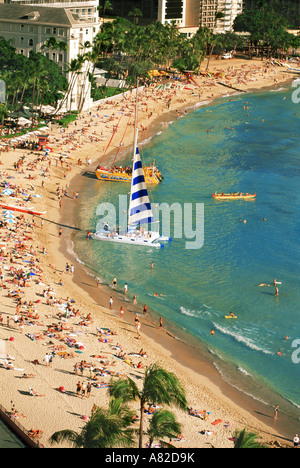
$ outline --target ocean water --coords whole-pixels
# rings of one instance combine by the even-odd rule
[[[99,220],[96,214],[96,207],[103,202],[113,203],[118,211],[119,195],[128,195],[129,186],[88,179],[80,194],[80,208],[77,222],[82,231],[74,235],[74,250],[81,261],[107,285],[116,274],[120,290],[127,281],[129,297],[136,293],[139,305],[146,303],[156,317],[162,316],[165,324],[179,337],[181,330],[205,351],[224,379],[242,391],[269,405],[280,404],[281,412],[296,419],[300,417],[300,350],[300,284],[300,144],[299,140],[300,104],[293,104],[290,84],[281,90],[239,95],[221,99],[206,107],[201,107],[174,122],[144,145],[141,152],[144,162],[151,163],[154,159],[164,175],[164,182],[150,189],[150,196],[156,212],[159,204],[166,203],[170,206],[189,204],[204,204],[204,245],[198,249],[186,249],[187,237],[176,238],[173,223],[177,228],[185,224],[171,216],[171,235],[174,240],[161,249],[153,249],[116,245],[98,241],[86,241],[85,234],[88,229],[94,231]],[[216,191],[221,192],[241,191],[258,194],[254,201],[215,201],[211,194]],[[279,283],[279,296],[275,298],[274,277]],[[231,311],[239,318],[230,320],[224,318]],[[193,210],[194,228],[197,216]],[[271,286],[258,287],[262,282]],[[212,328],[215,332],[213,337],[210,333]]]

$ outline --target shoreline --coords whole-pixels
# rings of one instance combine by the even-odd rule
[[[189,344],[176,336],[165,327],[161,330],[155,325],[153,316],[143,316],[139,307],[131,305],[130,314],[131,321],[126,320],[129,325],[134,319],[133,314],[137,313],[142,318],[143,332],[156,344],[172,355],[179,365],[189,369],[195,374],[199,374],[213,386],[215,391],[220,390],[223,396],[232,403],[234,401],[238,408],[245,410],[250,414],[255,413],[258,421],[266,425],[269,430],[263,429],[268,435],[274,430],[274,424],[269,424],[268,419],[272,417],[272,407],[266,408],[266,404],[256,401],[251,395],[247,395],[241,390],[236,389],[233,385],[225,381],[214,367],[212,362],[208,362],[202,351],[195,346]],[[107,303],[105,299],[112,295],[117,310],[124,303],[122,291],[115,291],[110,289],[108,284],[101,285],[101,299],[93,288],[92,278],[96,279],[87,265],[78,263],[76,252],[72,255],[69,251],[71,238],[62,240],[60,251],[70,261],[75,259],[81,275],[75,275],[74,281],[77,286],[81,287],[96,301],[106,308]],[[170,111],[168,114],[154,121],[151,128],[147,133],[146,144],[161,131],[162,121],[168,124],[177,119],[175,111]],[[288,429],[289,419],[281,424],[277,423],[276,430],[282,440],[287,441],[292,431]],[[218,97],[210,102],[200,103],[188,108],[184,106],[179,110],[185,113],[194,112],[197,108],[214,104],[215,100],[230,97],[230,95]],[[262,88],[253,88],[248,90],[246,94],[259,93],[274,89],[274,85],[268,85]],[[70,182],[70,191],[80,188],[78,181],[80,176],[76,175]],[[66,220],[70,218],[70,212],[68,208],[61,216],[61,224],[66,224]],[[122,163],[127,156],[130,149],[130,144],[124,151],[124,155],[119,157],[117,161]],[[282,86],[290,83],[291,77],[284,82],[277,84]],[[108,160],[114,156],[113,151],[106,156]],[[236,96],[241,94],[233,90],[231,95]],[[187,339],[192,337],[188,333],[184,333]],[[297,422],[292,430],[297,431]],[[86,183],[82,174],[82,184]],[[158,314],[153,309],[150,313]],[[265,414],[267,409],[269,409],[270,414]],[[139,146],[144,146],[142,140]],[[82,276],[85,278],[83,282]]]
[[[48,254],[42,265],[48,283],[52,284],[62,292],[64,297],[74,297],[83,314],[92,311],[94,329],[96,324],[102,323],[118,331],[117,339],[121,340],[126,350],[133,348],[145,348],[149,354],[145,366],[158,360],[167,370],[175,372],[179,379],[187,383],[188,400],[195,407],[201,404],[201,409],[212,408],[213,418],[221,417],[223,421],[230,421],[232,426],[229,431],[222,426],[216,429],[216,435],[208,441],[220,447],[232,447],[229,437],[233,428],[253,427],[268,440],[279,439],[283,444],[287,442],[288,435],[281,434],[279,421],[275,430],[266,420],[273,415],[260,415],[262,423],[253,411],[262,412],[259,406],[254,407],[234,389],[223,381],[216,371],[202,359],[195,358],[193,349],[169,335],[165,329],[161,330],[148,321],[147,317],[142,317],[141,341],[136,340],[134,326],[134,312],[130,313],[129,319],[119,320],[118,307],[120,303],[120,294],[115,291],[114,311],[108,309],[108,294],[105,287],[97,288],[95,282],[83,266],[76,262],[74,276],[64,274],[65,262],[75,262],[70,251],[71,234],[76,227],[74,217],[77,202],[69,197],[64,199],[61,212],[55,197],[55,185],[68,183],[71,194],[76,189],[80,192],[81,183],[86,183],[82,173],[93,168],[100,153],[98,146],[91,144],[74,152],[78,157],[91,156],[93,160],[90,167],[76,168],[75,173],[69,172],[65,179],[60,168],[54,168],[55,175],[49,183],[49,188],[43,190],[43,206],[47,208],[47,213],[44,217],[45,227],[34,232],[34,243],[46,247]],[[55,358],[55,374],[50,378],[45,368],[39,369],[38,375],[41,388],[50,395],[50,401],[45,402],[46,408],[55,408],[57,415],[47,415],[47,437],[55,430],[82,427],[82,422],[78,414],[89,414],[93,402],[70,399],[72,395],[62,394],[57,391],[58,382],[63,381],[67,389],[70,385],[70,378],[75,388],[75,376],[70,376],[74,361],[66,361]],[[200,447],[207,445],[207,437],[198,435],[199,429],[211,424],[200,419],[176,412],[182,424],[186,441],[180,443],[181,447]],[[195,98],[190,100],[168,113],[164,104],[162,113],[152,120],[145,135],[147,140],[157,133],[153,131],[179,112],[184,114],[186,109],[193,111],[196,107]],[[11,398],[18,403],[18,407],[23,411],[27,410],[25,422],[37,425],[40,420],[37,414],[41,409],[28,406],[24,398],[15,391],[12,397],[2,390],[1,395],[7,406]],[[9,344],[15,354],[27,356],[27,363],[33,349],[26,351],[26,337],[17,335],[16,344]],[[99,346],[104,347],[101,352],[111,354],[104,345],[93,344],[94,332],[83,331],[81,336],[89,343],[86,358],[95,349],[99,353]],[[106,404],[107,398],[104,390],[94,390],[93,395],[100,406]],[[127,142],[119,155],[118,161],[127,156],[131,142]],[[1,328],[1,338],[7,339],[13,331]],[[128,370],[125,364],[116,362],[115,366],[121,371]],[[275,85],[281,85],[293,79],[285,76],[285,80]],[[211,102],[225,94],[220,95],[206,98]],[[59,278],[63,278],[63,287],[56,286]],[[63,230],[62,239],[58,237],[59,225]],[[182,349],[182,358],[178,359],[178,348]],[[45,349],[38,352],[35,347],[36,354],[43,356]],[[106,156],[108,160],[112,158],[114,150]],[[60,419],[56,420],[59,411],[63,412]],[[94,150],[93,154],[89,153],[89,147]],[[19,339],[22,344],[19,350]],[[45,313],[49,310],[45,305]],[[53,263],[55,268],[49,267]],[[16,382],[12,377],[12,384]]]

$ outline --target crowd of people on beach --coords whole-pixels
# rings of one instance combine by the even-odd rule
[[[58,385],[58,391],[68,399],[74,396],[83,401],[101,402],[101,395],[97,390],[108,387],[110,377],[119,378],[134,373],[134,378],[141,379],[145,368],[151,363],[153,358],[141,345],[143,317],[147,315],[148,309],[146,304],[138,304],[136,296],[129,297],[127,286],[123,291],[124,299],[137,307],[138,313],[130,315],[123,307],[116,309],[113,293],[107,301],[107,313],[117,322],[123,325],[128,316],[135,339],[130,341],[132,346],[125,349],[116,330],[104,323],[99,323],[99,318],[80,305],[76,297],[69,297],[67,286],[75,274],[74,265],[69,261],[62,270],[48,260],[51,243],[42,245],[39,240],[42,232],[45,237],[50,224],[57,223],[57,241],[63,237],[63,231],[58,221],[59,212],[66,199],[73,199],[74,205],[79,195],[77,191],[69,195],[69,181],[75,170],[88,169],[92,165],[89,150],[94,143],[102,143],[104,153],[113,134],[118,135],[117,149],[122,141],[118,131],[121,118],[131,119],[136,97],[130,94],[110,101],[80,116],[77,121],[65,129],[56,128],[53,124],[49,142],[50,151],[36,152],[36,147],[28,145],[13,151],[13,157],[6,159],[5,169],[0,173],[1,190],[9,189],[12,193],[2,196],[5,201],[16,205],[30,206],[33,201],[44,209],[50,202],[56,211],[55,221],[16,212],[13,226],[6,221],[0,224],[0,294],[3,300],[3,306],[0,315],[0,337],[15,347],[15,357],[8,353],[0,360],[1,372],[11,371],[22,380],[14,379],[13,400],[17,399],[23,413],[17,410],[14,403],[11,408],[11,419],[24,419],[27,434],[39,442],[47,431],[46,427],[33,427],[30,422],[39,420],[23,411],[22,403],[28,396],[46,398],[51,394],[56,367],[65,373],[65,381],[69,385]],[[139,112],[145,122],[154,117],[153,112],[158,103],[162,104],[163,111],[170,111],[176,97],[185,105],[187,97],[179,87],[158,87],[152,84],[141,93],[139,100]],[[246,65],[238,70],[230,66],[224,79],[239,85],[256,79],[258,75],[266,76],[271,73],[276,77],[274,68]],[[201,88],[193,85],[192,92],[200,96],[209,88],[211,99],[215,94],[216,78],[206,77],[201,78]],[[201,416],[204,425],[200,430],[205,430],[209,412],[203,409]],[[35,379],[35,387],[21,386],[26,379]],[[31,351],[19,349],[17,342],[21,340]],[[163,322],[160,316],[158,331],[163,331]],[[94,288],[101,288],[101,282],[97,279]],[[46,379],[40,377],[44,375],[44,367],[49,374]],[[178,117],[186,111],[176,110]],[[117,281],[114,277],[113,286],[117,289]],[[149,407],[149,414],[156,410]],[[27,367],[19,367],[19,361]],[[177,441],[183,442],[183,435]],[[22,352],[27,353],[24,360]],[[193,415],[191,409],[188,417]],[[148,125],[142,124],[145,130]]]

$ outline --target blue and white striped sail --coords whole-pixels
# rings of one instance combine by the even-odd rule
[[[136,131],[134,150],[133,165],[129,208],[128,225],[128,229],[133,228],[139,225],[153,222],[154,220],[150,202],[147,189],[141,160],[139,152],[137,145],[137,137],[138,131]]]

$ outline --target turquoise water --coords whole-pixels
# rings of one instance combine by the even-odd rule
[[[300,364],[294,363],[292,357],[299,347],[292,348],[293,341],[300,338],[299,314],[300,294],[299,281],[300,275],[299,222],[300,182],[299,104],[293,104],[291,97],[292,89],[288,86],[281,91],[244,95],[219,100],[209,107],[201,107],[183,118],[177,120],[143,147],[142,159],[149,164],[154,158],[165,176],[163,183],[151,189],[151,200],[157,204],[166,203],[170,206],[176,203],[204,204],[204,246],[197,250],[185,249],[187,238],[175,239],[163,249],[148,249],[84,240],[87,229],[95,230],[97,223],[96,206],[104,201],[113,202],[118,209],[118,196],[129,192],[127,185],[88,180],[80,195],[80,206],[78,222],[83,231],[74,236],[74,249],[80,260],[105,282],[111,282],[115,274],[120,288],[127,281],[129,295],[136,294],[140,305],[145,303],[172,328],[185,331],[209,353],[214,364],[224,378],[243,391],[271,405],[279,403],[284,412],[298,419],[300,415]],[[216,191],[237,191],[257,193],[256,201],[215,201],[210,194]],[[275,277],[279,283],[279,297],[275,297],[273,283]],[[230,310],[237,315],[238,320],[225,320]],[[258,287],[262,282],[273,286]],[[214,336],[209,335],[212,328],[216,331]],[[153,260],[155,269],[149,268]]]

